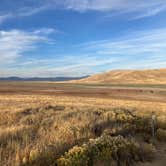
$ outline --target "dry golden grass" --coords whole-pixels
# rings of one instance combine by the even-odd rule
[[[129,111],[137,116],[142,117],[146,120],[151,117],[153,111],[156,115],[158,120],[158,124],[162,131],[166,129],[166,103],[140,101],[120,100],[89,97],[71,97],[63,96],[29,95],[0,95],[0,164],[4,166],[27,165],[43,166],[56,165],[56,159],[60,158],[64,153],[75,145],[81,145],[89,141],[89,139],[94,139],[102,135],[102,133],[115,134],[115,135],[119,132],[125,135],[124,129],[128,129],[130,131],[147,131],[142,120],[135,121],[135,119],[126,112]],[[134,123],[134,128],[131,127],[129,122]]]
[[[98,83],[121,84],[166,84],[166,69],[158,69],[154,70],[154,69],[152,70],[117,70],[104,73],[100,74],[97,74],[87,78],[80,80],[76,81],[72,81],[72,82],[85,83]]]

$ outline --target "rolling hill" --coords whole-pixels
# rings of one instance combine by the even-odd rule
[[[74,82],[81,83],[95,83],[112,84],[166,84],[166,68],[162,69],[144,70],[117,70],[111,71],[104,73],[94,75],[83,79],[74,81]]]

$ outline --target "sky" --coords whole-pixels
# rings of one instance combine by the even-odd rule
[[[71,77],[90,75],[111,70],[124,69],[141,69],[166,68],[166,0],[1,0],[0,5],[0,77],[18,76],[21,77],[62,77],[66,76]]]

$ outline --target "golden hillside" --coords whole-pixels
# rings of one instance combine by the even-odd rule
[[[166,84],[166,67],[165,69],[161,69],[145,70],[118,70],[110,71],[105,73],[99,74],[94,75],[84,79],[79,80],[74,82],[83,83],[101,83],[126,84]]]

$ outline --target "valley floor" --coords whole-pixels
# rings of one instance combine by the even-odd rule
[[[64,153],[70,150],[75,153],[72,149],[73,147],[78,146],[77,150],[82,150],[84,143],[91,144],[91,140],[96,141],[102,139],[102,134],[115,135],[115,142],[118,133],[124,137],[124,142],[128,140],[131,136],[138,141],[137,138],[141,137],[141,141],[145,142],[147,146],[144,153],[146,154],[147,158],[150,157],[152,151],[151,144],[151,129],[149,130],[150,121],[152,113],[156,115],[157,119],[158,136],[156,136],[157,141],[155,156],[150,162],[146,162],[146,157],[143,163],[137,163],[137,166],[164,166],[166,162],[166,89],[164,86],[158,87],[157,85],[153,87],[131,86],[90,85],[57,83],[21,82],[5,82],[0,84],[0,164],[7,166],[13,166],[25,163],[29,166],[42,166],[43,162],[45,162],[44,166],[55,163],[56,159],[60,158],[63,162],[68,160],[68,154]],[[62,162],[61,164],[57,166],[63,166]]]
[[[80,97],[88,97],[105,98],[116,99],[129,100],[148,101],[161,102],[165,103],[166,101],[166,86],[164,85],[129,85],[119,85],[113,84],[115,85],[103,84],[83,84],[63,83],[35,82],[0,82],[0,95],[20,95],[18,94],[25,95],[40,95],[59,96]]]

